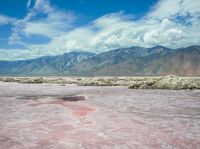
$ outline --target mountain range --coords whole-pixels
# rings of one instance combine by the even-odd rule
[[[19,61],[0,61],[0,75],[11,76],[49,76],[47,75],[55,76],[59,75],[64,76],[144,76],[167,75],[190,76],[200,76],[200,46],[195,45],[188,47],[184,48],[172,49],[161,46],[158,46],[150,48],[139,47],[121,48],[98,54],[87,52],[74,52],[66,53],[62,55],[54,56],[49,56],[41,57],[36,59]]]

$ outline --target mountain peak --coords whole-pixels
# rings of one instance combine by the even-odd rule
[[[162,75],[173,74],[187,76],[196,76],[200,75],[200,46],[194,45],[186,48],[170,49],[162,46],[158,46],[150,48],[146,48],[142,47],[134,46],[127,48],[121,48],[98,54],[93,53],[89,52],[79,51],[71,52],[56,56],[41,57],[37,59],[20,61],[16,61],[10,62],[0,61],[0,75],[78,75],[82,75],[86,76],[90,75],[94,76],[117,75],[123,76],[144,75]]]

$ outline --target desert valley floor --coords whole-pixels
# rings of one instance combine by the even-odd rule
[[[14,82],[0,82],[0,148],[3,149],[90,149],[179,149],[200,149],[200,90],[153,90],[149,89],[145,90],[141,89],[136,90],[118,86],[114,87],[103,87],[68,85],[63,86],[58,84],[21,84]]]

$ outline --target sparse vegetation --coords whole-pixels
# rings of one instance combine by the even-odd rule
[[[34,84],[40,84],[45,83],[45,80],[42,78],[37,78],[33,79],[29,78],[31,79],[22,79],[17,82],[21,83]]]
[[[0,81],[7,82],[14,82],[32,84],[40,84],[44,83],[53,84],[60,84],[61,86],[65,86],[65,84],[76,84],[80,86],[126,86],[130,88],[131,89],[177,89],[175,90],[184,89],[200,89],[200,78],[184,77],[168,76],[164,76],[166,77],[81,77],[77,78],[73,77],[72,78],[66,77],[60,78],[51,78],[45,77],[41,78],[33,77],[15,77],[4,77],[0,78]]]
[[[172,76],[165,76],[167,77],[162,77],[158,79],[154,79],[153,81],[149,81],[143,82],[145,81],[135,83],[130,86],[129,88],[132,89],[172,89],[176,90],[185,89],[200,89],[200,79],[188,78],[183,78]]]

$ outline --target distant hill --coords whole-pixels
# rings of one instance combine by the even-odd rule
[[[119,49],[100,54],[90,58],[86,60],[71,67],[70,72],[77,75],[106,76],[114,75],[119,76],[125,76],[140,75],[144,76],[161,75],[167,75],[171,74],[183,76],[200,76],[200,46],[193,46],[186,48],[173,49],[169,49],[164,47],[159,46],[151,48],[133,47],[124,49]]]
[[[0,75],[12,75],[17,76],[24,75],[22,76],[29,75],[37,76],[42,75],[70,75],[70,73],[68,70],[68,69],[70,66],[83,61],[84,60],[96,55],[94,53],[86,52],[71,52],[62,55],[54,56],[47,56],[31,60],[15,61],[0,61]]]
[[[3,75],[66,75],[89,76],[131,76],[140,75],[144,76],[161,75],[169,75],[171,74],[183,76],[200,76],[200,46],[191,46],[186,48],[172,49],[167,48],[160,46],[151,48],[137,47],[124,48],[113,50],[103,53],[98,54],[83,52],[75,52],[67,53],[63,55],[50,57],[42,57],[37,59],[31,60],[11,62],[0,61],[0,74]]]

